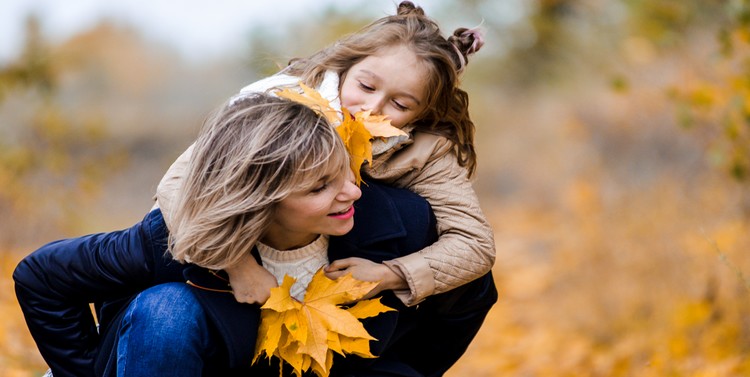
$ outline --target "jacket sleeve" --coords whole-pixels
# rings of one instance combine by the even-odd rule
[[[176,159],[162,178],[158,185],[154,199],[156,200],[155,207],[160,208],[168,229],[171,229],[172,212],[175,208],[175,197],[187,173],[189,163],[193,150],[195,144],[193,144]]]
[[[496,255],[493,231],[479,205],[479,200],[468,177],[466,169],[460,166],[454,154],[450,152],[450,142],[443,138],[438,138],[438,142],[433,144],[431,158],[419,169],[414,169],[400,177],[397,183],[407,187],[427,200],[431,205],[437,219],[439,239],[432,245],[416,253],[392,260],[385,263],[400,272],[406,279],[410,288],[410,292],[396,292],[407,305],[415,305],[431,295],[445,292],[474,280],[491,271]],[[418,139],[414,145],[420,144]]]
[[[43,246],[24,258],[16,267],[13,274],[17,298],[32,336],[41,354],[56,377],[75,376],[92,376],[99,338],[89,304],[129,296],[154,283],[154,257],[158,240],[152,239],[145,220],[132,227],[124,230],[56,241]],[[152,218],[155,211],[148,215],[147,219]]]

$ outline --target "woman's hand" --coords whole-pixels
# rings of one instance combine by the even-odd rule
[[[270,296],[270,289],[279,286],[275,277],[267,270],[259,264],[251,254],[246,254],[243,258],[237,265],[224,269],[228,274],[234,297],[239,303],[258,304],[263,305]]]
[[[407,289],[408,285],[406,281],[399,276],[386,265],[361,258],[352,257],[334,261],[325,267],[324,271],[327,277],[331,279],[336,279],[347,274],[351,273],[355,279],[368,282],[379,281],[379,284],[364,297],[364,299],[370,298],[385,290]]]

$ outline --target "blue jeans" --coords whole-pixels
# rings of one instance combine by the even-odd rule
[[[213,347],[205,313],[188,285],[181,283],[167,283],[144,290],[128,306],[119,329],[117,340],[117,376],[140,376],[181,377],[202,376],[206,360],[211,354]]]

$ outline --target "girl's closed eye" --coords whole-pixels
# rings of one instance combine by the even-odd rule
[[[359,84],[360,88],[366,91],[371,92],[375,90],[376,89],[372,86],[364,83],[360,81]]]
[[[400,111],[408,111],[409,109],[409,107],[403,104],[396,100],[394,100],[392,101],[395,107]]]

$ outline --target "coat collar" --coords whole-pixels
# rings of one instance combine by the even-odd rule
[[[355,204],[354,228],[344,236],[331,238],[365,247],[375,243],[406,236],[407,232],[400,214],[391,194],[385,191],[389,188],[378,183],[363,181],[361,186],[362,196]]]

